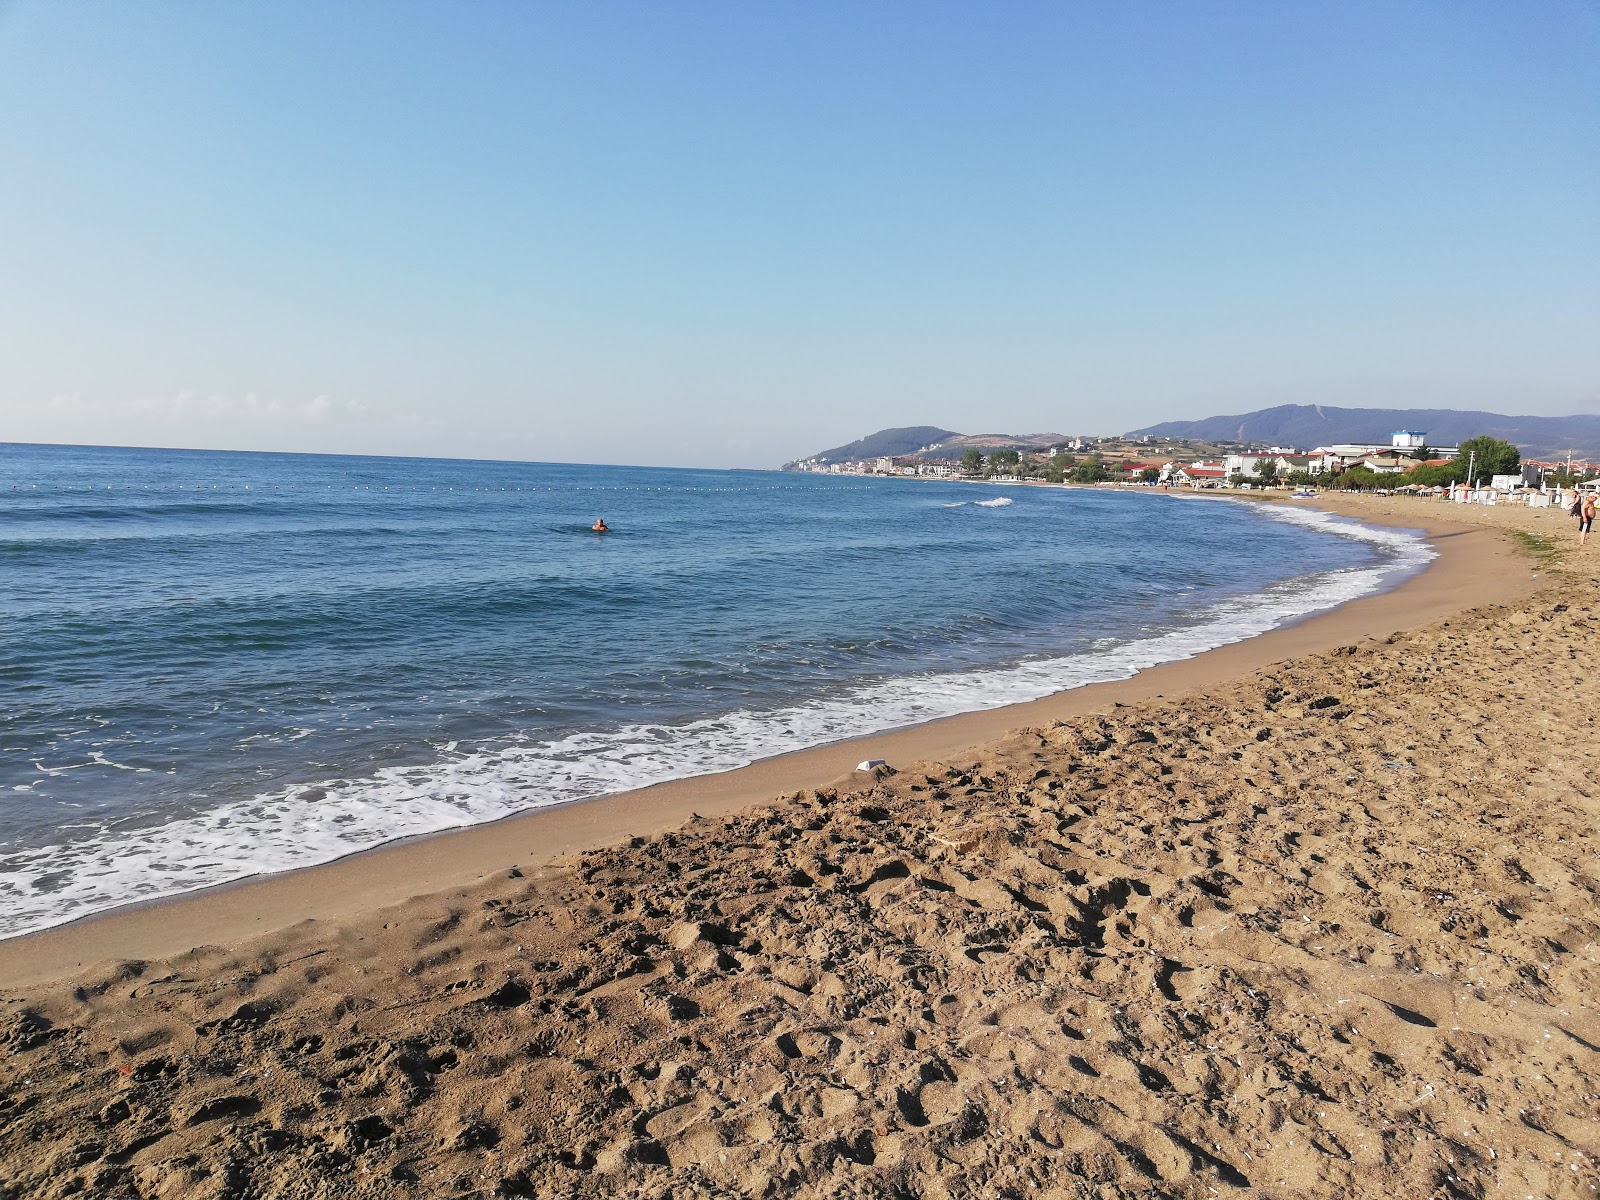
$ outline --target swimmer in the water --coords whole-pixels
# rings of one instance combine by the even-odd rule
[[[604,518],[598,518],[591,528],[593,532],[609,532],[609,526],[605,523]]]

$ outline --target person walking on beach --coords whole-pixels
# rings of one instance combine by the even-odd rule
[[[1597,499],[1596,493],[1591,493],[1581,499],[1579,510],[1579,543],[1580,547],[1586,544],[1586,540],[1596,515]]]

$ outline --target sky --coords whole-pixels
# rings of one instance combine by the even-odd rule
[[[1600,4],[1595,0],[1158,2],[871,0],[273,3],[0,0],[0,440],[765,468],[893,425],[932,424],[963,432],[1119,433],[1145,424],[1296,403],[1561,414],[1600,411]]]

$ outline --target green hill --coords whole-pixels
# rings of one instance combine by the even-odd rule
[[[885,429],[848,444],[823,451],[808,458],[824,464],[888,456],[906,455],[959,435],[954,432],[930,426],[915,426]],[[786,469],[797,464],[785,464]]]

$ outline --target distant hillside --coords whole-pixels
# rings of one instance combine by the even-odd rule
[[[885,429],[869,435],[849,444],[823,451],[810,457],[822,463],[834,463],[886,456],[906,455],[949,438],[958,436],[955,432],[929,426],[917,426]]]
[[[958,457],[967,448],[975,448],[981,451],[997,448],[1008,448],[1041,450],[1053,446],[1063,445],[1073,439],[1058,433],[1041,433],[1037,434],[990,434],[952,435],[945,443],[945,457]]]
[[[1562,417],[1515,416],[1485,412],[1429,409],[1355,409],[1301,405],[1285,405],[1243,414],[1211,417],[1202,420],[1166,422],[1129,432],[1128,437],[1192,438],[1208,441],[1254,442],[1310,448],[1333,443],[1386,442],[1395,430],[1425,431],[1430,445],[1454,445],[1472,436],[1487,434],[1516,444],[1528,458],[1554,458],[1572,450],[1585,457],[1600,456],[1600,415],[1582,415]]]

